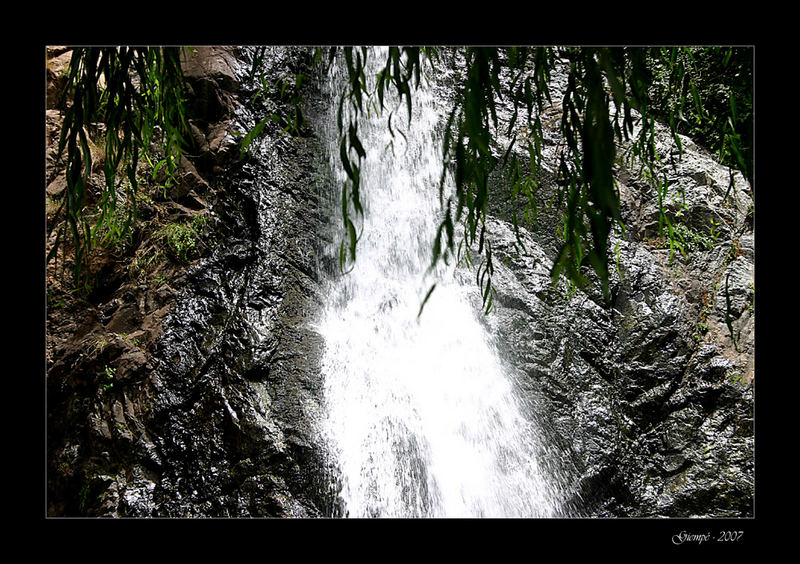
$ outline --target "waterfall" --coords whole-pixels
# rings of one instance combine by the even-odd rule
[[[441,142],[436,127],[444,111],[424,83],[413,95],[413,118],[408,122],[405,105],[392,106],[393,137],[387,125],[387,114],[362,116],[357,128],[367,155],[360,172],[364,217],[353,270],[331,280],[318,329],[326,341],[323,363],[325,413],[321,431],[338,471],[344,515],[351,517],[547,517],[560,515],[558,486],[548,476],[541,457],[541,440],[535,424],[516,396],[513,381],[505,372],[469,296],[476,288],[460,283],[454,268],[443,265],[429,273],[432,243],[440,215],[438,184],[442,169]],[[343,78],[334,68],[330,74],[331,128],[326,134],[338,188],[344,183],[335,113]],[[386,60],[386,50],[374,49],[368,58],[379,63]],[[433,282],[437,286],[419,317],[419,307]]]

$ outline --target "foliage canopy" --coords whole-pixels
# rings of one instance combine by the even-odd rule
[[[188,127],[185,112],[185,85],[180,64],[180,48],[141,47],[90,47],[73,49],[65,89],[60,102],[64,117],[58,147],[59,158],[64,157],[67,186],[63,200],[49,226],[49,230],[58,229],[56,240],[48,256],[49,261],[70,238],[74,248],[73,277],[77,289],[85,289],[88,284],[88,257],[98,233],[111,230],[125,236],[135,221],[138,190],[137,169],[142,158],[148,161],[156,173],[162,168],[171,179],[179,167],[181,156],[187,146]],[[103,164],[104,180],[100,188],[99,212],[91,222],[87,208],[89,178],[92,174],[93,160],[90,138],[103,135],[103,154],[99,157]],[[117,205],[120,191],[124,191],[128,200],[124,221],[120,222]],[[152,159],[151,143],[157,140],[163,148],[163,156],[154,163]],[[124,172],[124,179],[117,178],[120,171]]]
[[[581,287],[588,283],[587,268],[595,273],[605,297],[609,299],[609,236],[613,229],[624,230],[613,172],[619,141],[630,141],[632,150],[658,184],[660,223],[673,247],[681,247],[680,236],[671,225],[662,205],[668,184],[656,149],[655,120],[666,119],[678,149],[682,151],[679,134],[688,133],[718,152],[721,161],[739,169],[750,181],[752,177],[752,50],[727,47],[694,48],[586,47],[468,47],[456,51],[462,56],[463,78],[444,133],[443,157],[455,180],[455,194],[442,203],[443,217],[433,244],[433,263],[476,245],[482,258],[476,276],[487,312],[491,308],[493,267],[491,242],[486,235],[487,206],[492,196],[489,176],[501,163],[509,176],[512,194],[523,197],[524,215],[535,213],[533,196],[542,159],[542,109],[553,102],[549,79],[558,59],[567,61],[567,85],[562,95],[559,130],[566,145],[559,155],[557,167],[558,197],[566,205],[562,242],[551,273],[554,281],[564,274],[571,283]],[[349,78],[349,88],[342,96],[340,106],[349,100],[352,111],[347,125],[339,116],[342,162],[349,179],[343,190],[342,215],[348,235],[350,259],[355,259],[357,237],[349,213],[348,200],[354,213],[361,214],[358,172],[364,152],[355,129],[358,115],[364,111],[364,99],[371,95],[364,75],[369,51],[365,48],[330,48],[329,61],[342,54]],[[441,50],[429,47],[390,47],[386,62],[377,73],[376,92],[383,110],[384,89],[393,88],[411,112],[413,88],[419,84],[423,56],[435,65]],[[500,158],[495,155],[496,137],[502,124],[513,139]],[[514,112],[507,126],[498,117],[497,101],[510,100]],[[512,147],[516,142],[527,144],[528,166],[523,168]],[[521,116],[530,135],[520,140],[513,130]],[[463,240],[456,241],[455,223],[463,224]],[[518,217],[514,215],[514,226],[519,235]]]
[[[659,197],[667,191],[666,174],[658,178],[660,159],[655,146],[655,120],[667,123],[680,150],[680,134],[688,134],[718,153],[719,159],[752,180],[752,49],[727,47],[562,47],[466,47],[447,51],[461,57],[462,80],[445,128],[442,150],[445,164],[439,189],[443,215],[433,245],[433,264],[454,257],[475,264],[466,250],[476,245],[481,259],[476,276],[487,312],[492,305],[492,245],[486,233],[487,209],[492,197],[490,175],[499,165],[507,172],[512,194],[524,203],[523,215],[535,213],[534,195],[542,159],[542,109],[554,102],[549,79],[558,62],[567,64],[567,86],[561,95],[559,131],[565,143],[557,162],[558,195],[565,208],[562,241],[551,272],[554,282],[562,275],[578,287],[588,283],[588,270],[595,273],[606,298],[609,294],[609,236],[613,229],[624,230],[613,172],[619,142],[626,140],[658,185]],[[127,175],[125,189],[132,205],[123,229],[127,230],[136,217],[137,164],[141,155],[150,160],[150,143],[158,132],[164,148],[163,158],[150,165],[174,175],[186,145],[185,95],[178,48],[75,48],[70,62],[59,151],[66,151],[67,194],[58,212],[64,216],[56,244],[47,259],[56,254],[60,243],[71,236],[75,246],[74,277],[78,284],[95,233],[115,216],[121,166]],[[341,244],[340,263],[355,260],[358,238],[352,216],[364,214],[359,175],[364,153],[356,123],[370,96],[376,96],[381,111],[388,91],[393,89],[411,116],[414,90],[420,83],[425,61],[440,65],[445,49],[417,46],[391,47],[373,82],[366,77],[369,48],[343,46],[317,50],[317,61],[343,59],[348,85],[339,102],[340,158],[348,179],[342,188],[342,221],[346,235]],[[86,180],[93,168],[87,134],[99,121],[105,124],[104,184],[99,215],[92,226],[85,216]],[[298,132],[302,117],[299,79],[290,94],[295,109],[283,130]],[[282,119],[270,114],[242,139],[243,152],[268,122]],[[662,208],[660,224],[673,246],[681,244]],[[497,101],[509,101],[514,111],[509,122],[500,122]],[[501,125],[512,139],[499,158],[496,139]],[[444,199],[443,182],[448,171],[455,180],[455,192]],[[527,162],[523,164],[512,147],[525,144]],[[513,129],[521,121],[529,134],[520,139]],[[351,107],[345,120],[344,103]],[[516,213],[513,226],[520,229]]]

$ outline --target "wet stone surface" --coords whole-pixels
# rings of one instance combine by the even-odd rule
[[[184,289],[160,339],[159,401],[152,411],[151,425],[159,437],[155,444],[172,463],[165,467],[154,496],[162,498],[152,510],[169,515],[292,516],[319,516],[314,490],[320,473],[311,417],[319,400],[317,392],[319,338],[308,327],[316,294],[312,248],[305,247],[316,230],[314,196],[292,171],[308,167],[313,139],[289,138],[277,132],[263,136],[252,147],[255,157],[233,163],[227,171],[225,197],[214,210],[229,231],[210,257],[186,273]],[[276,53],[275,69],[263,68],[268,77],[288,61],[297,64],[297,53]],[[234,121],[241,130],[253,119],[246,104]],[[242,77],[238,98],[248,100],[253,94]],[[270,152],[270,159],[257,158],[262,152]]]
[[[526,250],[518,254],[511,224],[496,218],[488,226],[496,244],[495,311],[486,320],[522,390],[539,398],[537,417],[545,423],[570,487],[575,493],[575,515],[602,517],[752,516],[753,506],[753,301],[752,202],[746,185],[740,180],[733,200],[722,197],[728,190],[728,171],[689,143],[690,148],[673,175],[673,183],[683,191],[685,225],[699,231],[709,217],[724,218],[725,226],[711,243],[696,246],[685,256],[672,256],[650,240],[648,229],[636,230],[656,214],[645,186],[621,188],[628,232],[624,240],[611,238],[611,249],[619,242],[619,272],[611,272],[612,303],[607,304],[591,290],[568,295],[566,287],[554,288],[549,281],[553,245],[548,232],[521,230]]]
[[[292,137],[270,126],[252,146],[253,153],[270,158],[240,158],[235,131],[244,131],[267,111],[283,111],[280,99],[265,97],[258,108],[250,104],[260,84],[249,76],[252,49],[202,47],[185,66],[192,102],[192,128],[200,151],[188,169],[198,190],[172,195],[188,207],[202,192],[209,223],[216,227],[215,244],[209,253],[172,279],[160,303],[118,306],[111,304],[76,325],[70,338],[52,348],[56,357],[48,371],[50,475],[49,514],[130,517],[319,516],[326,501],[320,499],[322,470],[312,415],[318,410],[319,338],[307,326],[317,307],[315,240],[317,216],[315,187],[305,181],[316,146],[313,136]],[[291,68],[298,72],[308,60],[304,49],[271,48],[260,69],[271,83]],[[91,339],[102,340],[102,349],[86,348]],[[106,340],[108,330],[118,337]]]

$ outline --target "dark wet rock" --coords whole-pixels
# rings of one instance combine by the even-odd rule
[[[495,311],[485,319],[524,395],[534,398],[539,420],[554,445],[572,497],[574,514],[590,516],[683,517],[693,516],[736,517],[753,515],[753,495],[753,267],[752,196],[740,174],[731,186],[729,172],[686,139],[687,154],[670,169],[674,197],[673,224],[683,226],[687,241],[696,236],[685,257],[653,243],[658,225],[658,211],[646,182],[632,181],[634,174],[623,170],[619,175],[625,222],[629,229],[624,239],[613,237],[609,245],[619,253],[618,271],[611,274],[612,303],[606,304],[594,288],[570,293],[564,285],[553,286],[549,278],[555,247],[551,228],[521,229],[525,249],[520,252],[510,223],[496,218],[489,223],[496,254]]]
[[[203,167],[216,173],[223,172],[222,164],[229,159],[237,144],[233,136],[231,125],[239,104],[237,98],[241,85],[241,63],[237,59],[236,51],[233,47],[201,46],[182,50],[182,66],[189,93],[190,129],[195,148],[196,159]],[[190,183],[198,181],[190,178]]]
[[[246,107],[260,85],[248,80],[248,52],[222,48],[202,48],[186,53],[185,66],[195,138],[201,151],[182,164],[182,178],[164,206],[185,217],[203,210],[216,228],[216,244],[207,256],[162,287],[146,290],[140,300],[97,298],[98,308],[77,325],[70,339],[53,349],[56,360],[48,371],[50,473],[49,515],[150,516],[319,516],[326,501],[319,492],[327,492],[312,415],[319,409],[319,337],[307,325],[317,307],[315,242],[316,196],[304,181],[315,148],[313,138],[292,139],[278,129],[267,131],[252,147],[270,153],[270,159],[238,160],[238,147],[231,132],[252,126],[260,110]],[[263,70],[272,82],[289,66],[302,68],[304,49],[275,49]]]
[[[295,197],[306,189],[293,183],[286,169],[307,166],[311,141],[284,140],[267,134],[255,147],[274,146],[273,159],[233,162],[228,169],[224,201],[213,208],[217,221],[226,226],[225,237],[206,260],[186,271],[181,292],[158,343],[157,368],[151,376],[154,393],[148,428],[162,463],[150,502],[139,507],[148,515],[287,516],[320,516],[315,497],[321,475],[312,416],[318,407],[319,339],[308,327],[317,290],[314,281],[304,273],[315,269],[302,245],[313,231],[314,199]],[[246,107],[235,119],[249,119]]]

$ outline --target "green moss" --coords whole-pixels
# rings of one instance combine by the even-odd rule
[[[703,250],[710,250],[714,245],[714,241],[698,231],[693,229],[682,223],[676,223],[673,227],[674,231],[680,238],[683,244],[684,249],[688,252]]]
[[[195,215],[189,223],[175,222],[166,225],[159,229],[156,235],[156,237],[165,243],[170,256],[182,264],[187,264],[193,259],[199,257],[199,247],[202,243],[202,234],[206,225],[206,218],[202,215]]]

